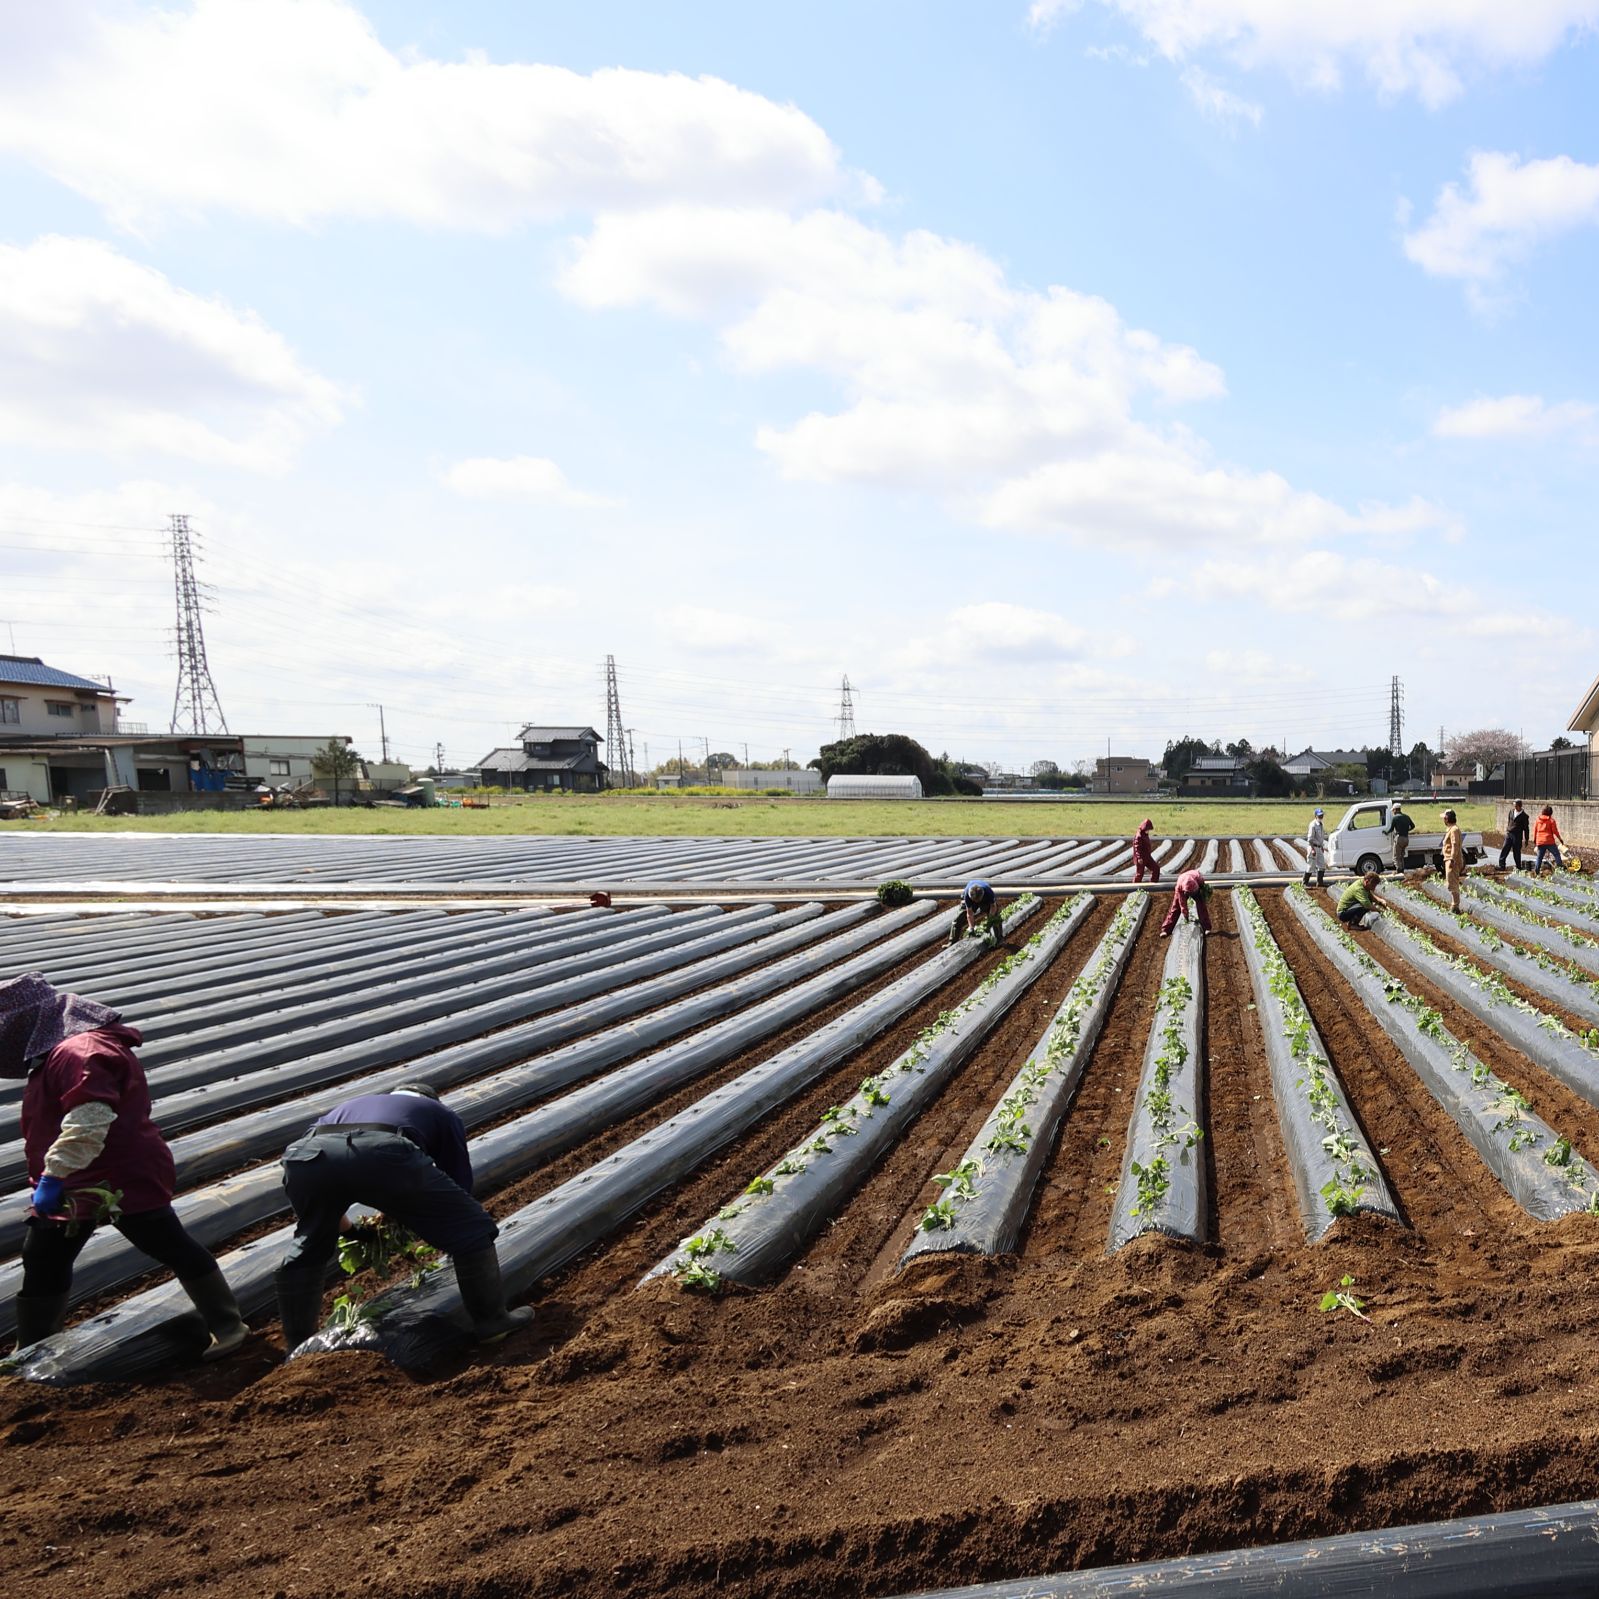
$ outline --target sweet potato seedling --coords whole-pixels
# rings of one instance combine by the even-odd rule
[[[1371,1321],[1365,1312],[1365,1301],[1357,1297],[1353,1291],[1355,1287],[1355,1279],[1346,1273],[1341,1279],[1338,1287],[1325,1293],[1319,1303],[1319,1310],[1325,1312],[1342,1309],[1364,1321]]]

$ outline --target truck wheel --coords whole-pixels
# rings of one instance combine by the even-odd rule
[[[1356,864],[1356,871],[1363,876],[1369,873],[1382,873],[1382,862],[1378,856],[1369,853],[1360,856]]]

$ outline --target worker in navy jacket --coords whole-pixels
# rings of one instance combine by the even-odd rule
[[[276,1281],[286,1349],[291,1352],[317,1331],[326,1272],[335,1252],[346,1212],[353,1203],[369,1206],[452,1258],[462,1298],[480,1342],[493,1342],[533,1320],[531,1309],[507,1311],[495,1244],[498,1226],[472,1194],[473,1175],[462,1120],[442,1104],[431,1086],[420,1083],[350,1099],[325,1115],[284,1152],[282,1182],[297,1219],[295,1240],[277,1273]]]
[[[973,879],[966,884],[962,897],[961,907],[953,921],[948,942],[953,945],[969,934],[978,933],[980,924],[995,945],[1003,938],[1003,926],[996,895],[991,885],[984,879]]]

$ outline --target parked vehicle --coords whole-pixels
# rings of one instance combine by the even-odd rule
[[[1328,864],[1331,869],[1384,872],[1392,867],[1392,835],[1387,830],[1392,800],[1360,802],[1350,806],[1328,839]],[[1443,831],[1423,832],[1418,829],[1409,835],[1406,862],[1411,868],[1429,864],[1442,869]],[[1481,832],[1466,832],[1464,836],[1467,863],[1474,864],[1486,852]]]

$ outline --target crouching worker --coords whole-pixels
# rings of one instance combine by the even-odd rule
[[[1160,937],[1167,937],[1180,919],[1186,919],[1190,903],[1194,908],[1203,936],[1209,936],[1212,929],[1207,903],[1212,891],[1199,869],[1189,869],[1179,874],[1175,881],[1172,900],[1160,930]]]
[[[984,931],[996,946],[1003,939],[1003,926],[996,895],[990,884],[983,879],[973,879],[966,884],[962,897],[962,904],[952,924],[948,942],[952,945],[969,935]]]
[[[1374,925],[1382,911],[1389,904],[1375,891],[1382,880],[1379,873],[1370,872],[1344,889],[1337,902],[1337,915],[1340,922],[1353,928],[1368,929]]]
[[[353,1203],[369,1206],[452,1258],[459,1289],[479,1342],[494,1342],[533,1321],[532,1309],[507,1310],[495,1244],[498,1226],[471,1193],[473,1178],[463,1123],[429,1085],[419,1083],[351,1099],[332,1110],[284,1152],[283,1185],[297,1220],[295,1240],[275,1276],[286,1350],[291,1352],[318,1331],[326,1271],[336,1251],[345,1212]]]
[[[75,1259],[100,1221],[108,1220],[138,1249],[172,1271],[203,1319],[211,1341],[201,1358],[214,1359],[238,1349],[248,1334],[237,1304],[212,1254],[187,1233],[172,1208],[176,1172],[170,1149],[152,1121],[148,1083],[133,1050],[143,1039],[116,1011],[78,995],[59,992],[38,972],[0,984],[0,1076],[27,1079],[20,1119],[33,1194],[21,1254],[22,1278],[15,1305],[19,1349],[60,1331],[65,1319]]]

